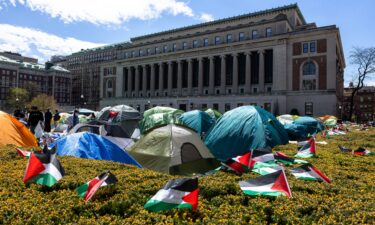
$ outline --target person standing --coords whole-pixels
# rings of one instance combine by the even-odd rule
[[[61,118],[59,114],[58,110],[55,110],[55,113],[53,117],[55,129],[57,126],[58,122],[60,119]]]
[[[46,132],[50,132],[51,130],[51,126],[52,112],[51,114],[50,109],[47,109],[47,110],[44,115],[45,122],[44,131]]]
[[[29,114],[28,123],[27,123],[30,128],[30,130],[33,134],[35,133],[35,129],[39,122],[39,121],[43,122],[44,120],[43,113],[39,111],[37,107],[36,106],[32,106],[31,108],[31,112]]]

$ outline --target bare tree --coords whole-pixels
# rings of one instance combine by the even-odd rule
[[[352,119],[354,104],[354,98],[357,93],[364,85],[364,81],[368,78],[375,73],[375,47],[363,48],[358,47],[354,47],[353,50],[350,55],[351,63],[352,64],[358,67],[357,69],[357,73],[353,78],[353,86],[350,100],[350,104],[349,119]]]

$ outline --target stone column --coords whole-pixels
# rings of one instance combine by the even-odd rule
[[[192,93],[192,82],[193,78],[192,80],[193,76],[192,78],[193,74],[193,59],[188,59],[188,94],[191,95]]]
[[[233,61],[233,73],[232,82],[233,80],[232,87],[232,92],[233,94],[237,94],[238,90],[238,53],[234,53],[233,55],[232,53]]]
[[[178,68],[177,86],[178,91],[178,95],[181,96],[182,92],[182,65],[183,61],[181,60],[177,62]]]
[[[151,96],[155,96],[155,65],[153,62],[150,66],[151,79],[150,83],[151,81],[150,86],[150,94]]]
[[[115,92],[116,90],[115,96],[118,97],[122,97],[123,95],[123,81],[124,77],[123,68],[121,66],[117,66],[116,69],[116,73],[115,84],[116,88]]]
[[[128,89],[128,96],[129,98],[132,97],[132,80],[133,72],[132,67],[129,67],[128,70],[128,81],[127,85]]]
[[[173,63],[174,62],[170,61],[168,63],[168,96],[171,96],[172,94],[172,83],[173,67]]]
[[[140,78],[140,67],[137,65],[135,68],[135,97],[139,97],[139,88],[140,84],[139,86]]]
[[[199,61],[199,66],[198,81],[198,94],[201,95],[203,91],[203,57],[202,57],[198,59]]]
[[[246,59],[245,76],[245,93],[251,93],[251,52],[244,53],[246,54]]]
[[[100,91],[100,98],[103,98],[104,96],[104,74],[103,67],[101,67],[100,70],[100,85],[99,83],[100,87],[99,89]],[[72,85],[72,80],[74,79],[71,79],[71,83]]]
[[[258,51],[259,53],[259,92],[264,92],[264,80],[265,76],[264,65],[264,50],[260,50]]]
[[[226,55],[221,55],[221,77],[220,81],[221,79],[220,88],[220,94],[225,94],[226,92]]]
[[[163,62],[159,63],[159,93],[160,91],[159,96],[163,96],[163,74],[164,70],[163,67],[163,63],[161,63]]]
[[[147,70],[146,65],[142,65],[141,70],[142,68],[142,92],[143,97],[146,97],[147,95]]]
[[[209,69],[209,94],[214,94],[214,77],[215,73],[214,60],[215,60],[214,56],[210,56],[209,59],[210,66]]]

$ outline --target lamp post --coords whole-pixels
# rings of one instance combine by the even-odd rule
[[[343,113],[341,112],[343,112],[341,104],[340,106],[339,104],[340,116],[341,121],[343,119],[342,116]]]
[[[80,97],[81,97],[81,108],[84,106],[82,105],[84,102],[84,95],[82,93]]]

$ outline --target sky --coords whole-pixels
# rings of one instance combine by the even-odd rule
[[[314,22],[319,26],[335,25],[339,27],[347,66],[345,70],[345,83],[347,84],[357,69],[350,62],[350,54],[353,47],[375,47],[375,31],[374,27],[375,17],[375,0],[302,0],[298,1],[280,0],[0,0],[0,51],[10,51],[20,53],[24,55],[38,58],[40,62],[45,62],[53,55],[67,55],[80,50],[104,45],[128,41],[133,37],[162,31],[257,11],[297,3],[307,22]],[[375,78],[367,82],[368,85],[375,85]]]

